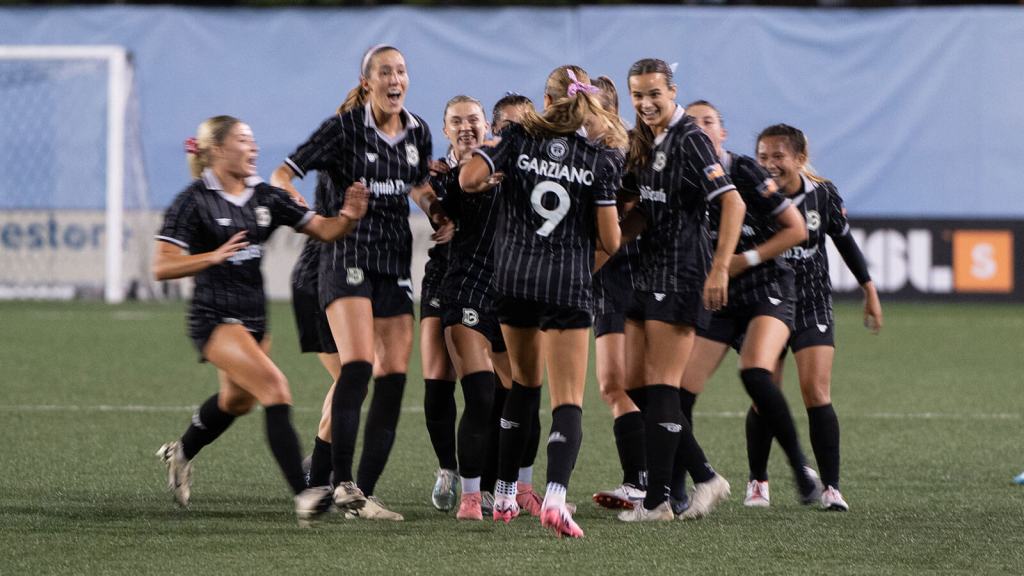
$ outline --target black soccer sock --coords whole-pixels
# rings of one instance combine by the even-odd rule
[[[749,472],[749,480],[768,481],[768,471],[767,471],[773,436],[771,429],[766,420],[751,406],[748,410],[745,423],[746,442]]]
[[[372,376],[372,364],[364,361],[356,361],[343,364],[332,398],[331,415],[332,422],[331,439],[332,455],[331,459],[335,483],[349,482],[353,481],[352,466],[360,421],[361,407],[367,393],[368,384]]]
[[[182,449],[185,457],[191,460],[204,447],[214,441],[232,424],[236,417],[231,414],[222,411],[218,406],[218,395],[216,394],[207,399],[196,411],[192,417],[191,423],[181,438]]]
[[[458,465],[456,458],[456,438],[455,433],[457,410],[454,394],[455,382],[446,380],[425,379],[424,407],[426,427],[440,467],[449,470],[456,470]]]
[[[677,450],[673,467],[673,471],[670,486],[670,497],[676,500],[682,500],[686,498],[686,480],[687,476],[686,463],[686,450],[693,447],[687,448],[686,443],[681,442]],[[693,409],[696,399],[696,395],[683,388],[679,388],[679,398],[682,417],[689,426],[692,434],[693,428]]]
[[[539,449],[539,445],[541,434],[541,426],[539,416],[539,409],[540,403],[538,394],[538,402],[531,414],[529,420],[529,427],[523,454],[519,466],[522,468],[531,467],[534,463]]]
[[[807,408],[811,444],[820,471],[821,479],[824,485],[839,489],[840,455],[840,429],[838,419],[831,403],[823,406]]]
[[[487,426],[488,426],[487,446],[485,452],[484,468],[481,477],[481,490],[492,492],[497,479],[499,455],[499,446],[500,422],[508,392],[501,384],[497,374],[495,374],[494,398]]]
[[[647,464],[645,436],[645,425],[642,413],[637,411],[624,414],[613,421],[613,432],[623,474],[623,483],[631,484],[636,487],[642,489],[646,486],[646,468]]]
[[[647,408],[645,414],[645,433],[647,444],[648,487],[643,506],[650,510],[664,502],[668,497],[674,459],[682,429],[677,388],[666,384],[647,385]]]
[[[631,399],[640,411],[643,413],[646,407],[647,393],[646,386],[635,389],[626,391],[627,396]]]
[[[481,476],[484,464],[484,451],[486,447],[489,419],[494,393],[494,373],[489,370],[466,375],[461,379],[464,401],[464,410],[458,426],[458,452],[459,474],[464,478],[477,478]]]
[[[509,483],[517,481],[519,468],[522,461],[525,450],[529,432],[528,426],[532,419],[532,413],[536,413],[539,408],[541,388],[528,388],[514,381],[512,388],[507,396],[500,424],[498,479]]]
[[[406,373],[396,373],[375,378],[374,391],[367,417],[362,451],[357,478],[357,486],[368,496],[372,495],[387,462],[394,443],[406,380]]]
[[[801,492],[807,493],[809,480],[803,470],[806,460],[800,446],[794,422],[782,391],[774,384],[771,371],[759,368],[741,370],[741,378],[748,393],[757,407],[759,413],[767,422],[775,438],[783,449],[800,485]]]
[[[552,422],[547,444],[547,482],[559,484],[564,487],[568,488],[572,472],[575,466],[582,440],[582,407],[569,404],[564,404],[555,408],[552,412]]]
[[[266,422],[266,431],[268,442],[274,457],[286,480],[296,495],[306,489],[305,475],[302,468],[302,459],[300,445],[290,417],[291,406],[287,404],[278,404],[264,407]]]
[[[313,451],[311,458],[309,477],[309,487],[326,486],[330,484],[330,476],[333,470],[331,460],[331,444],[315,436]]]

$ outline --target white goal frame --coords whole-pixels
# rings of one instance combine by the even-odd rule
[[[63,60],[86,59],[106,61],[108,66],[107,98],[106,187],[105,225],[105,255],[104,298],[107,303],[119,303],[125,300],[125,287],[123,281],[123,256],[122,252],[124,213],[125,143],[126,110],[130,84],[129,53],[124,47],[112,45],[91,45],[71,46],[49,45],[0,45],[0,60]]]

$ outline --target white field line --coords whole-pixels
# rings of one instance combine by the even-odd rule
[[[25,404],[0,405],[0,412],[101,412],[152,413],[172,413],[193,412],[198,406],[144,405],[80,405],[46,404],[35,405]],[[1002,420],[1015,421],[1024,419],[1024,414],[1018,413],[956,413],[934,412],[887,412],[853,413],[842,412],[841,418],[884,420],[899,419],[972,421],[985,420]],[[746,411],[698,412],[694,416],[705,418],[737,419],[746,417]],[[403,406],[402,413],[423,413],[423,406]],[[320,408],[304,407],[293,407],[296,412],[319,412]]]

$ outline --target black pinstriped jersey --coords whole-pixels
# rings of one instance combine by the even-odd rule
[[[804,242],[788,250],[783,256],[794,271],[797,301],[795,319],[796,331],[814,326],[823,333],[834,322],[833,315],[829,266],[825,245],[827,235],[837,239],[851,233],[843,202],[834,184],[829,181],[816,182],[803,175],[803,189],[792,198],[793,204],[799,208],[806,221],[808,237]]]
[[[368,105],[329,118],[285,161],[300,178],[310,170],[326,171],[338,188],[337,192],[324,207],[325,214],[332,216],[337,214],[343,204],[345,190],[352,182],[363,180],[370,192],[368,210],[352,233],[332,244],[325,244],[322,249],[321,269],[327,273],[354,268],[405,278],[409,276],[411,256],[411,234],[408,222],[409,213],[408,192],[412,187],[426,182],[429,176],[428,165],[432,151],[432,141],[429,129],[423,120],[406,110],[402,112],[403,130],[393,138],[377,129],[371,109]]]
[[[310,287],[314,291],[318,285],[317,276],[322,242],[312,237],[307,237],[301,252],[292,271],[291,281],[295,288]],[[324,207],[331,197],[336,194],[334,185],[326,172],[319,172],[315,189],[313,211],[325,216]]]
[[[638,207],[647,217],[647,226],[641,238],[641,271],[637,283],[638,289],[646,292],[671,293],[701,291],[709,268],[711,252],[705,221],[708,204],[735,187],[722,166],[708,137],[681,108],[677,106],[668,128],[657,137],[646,165],[637,170],[637,180],[641,201]]]
[[[724,168],[729,175],[746,205],[746,213],[735,253],[739,254],[764,243],[777,232],[776,218],[793,203],[778,191],[777,186],[768,173],[752,158],[727,151],[721,159]],[[782,275],[791,274],[784,258],[778,257],[751,268],[729,281],[729,303],[740,305],[766,301],[770,298],[778,298],[781,289],[778,283]],[[717,241],[721,210],[720,203],[711,203],[708,212],[708,225],[713,247]]]
[[[263,280],[260,268],[264,243],[278,226],[285,225],[299,229],[311,220],[315,213],[293,202],[287,192],[263,183],[258,178],[250,179],[244,193],[238,196],[227,195],[211,170],[205,170],[202,176],[177,196],[165,213],[163,226],[155,239],[172,243],[194,254],[211,252],[221,246],[233,235],[246,230],[245,240],[250,243],[220,264],[208,267],[194,276],[195,286],[190,309],[190,324],[199,318],[212,319],[219,323],[240,323],[252,329],[264,325],[266,316]]]
[[[624,313],[632,298],[635,285],[634,277],[639,273],[640,266],[639,239],[623,244],[618,252],[609,259],[593,277],[594,312],[595,316]],[[632,173],[623,173],[622,187],[618,195],[619,214],[624,213],[623,204],[628,201],[635,201],[637,192],[635,177]]]
[[[445,201],[445,209],[458,226],[451,244],[452,248],[448,271],[444,279],[443,292],[446,302],[456,303],[480,310],[490,309],[493,305],[495,294],[493,283],[494,269],[494,256],[493,247],[497,222],[501,208],[500,195],[502,194],[500,185],[484,192],[473,194],[463,193],[458,184],[458,168],[454,168],[449,174],[448,191]]]
[[[533,138],[518,124],[512,124],[501,133],[502,140],[496,147],[479,149],[477,153],[487,161],[492,172],[504,172],[500,195],[502,215],[497,220],[494,247],[496,291],[499,295],[592,311],[592,273],[595,244],[595,206],[614,206],[621,179],[621,157],[575,133],[557,137]]]
[[[422,287],[421,296],[435,298],[440,296],[443,290],[442,285],[448,269],[452,250],[452,242],[440,244],[435,244],[428,249],[428,259],[425,265]],[[447,200],[452,183],[458,188],[457,171],[451,170],[446,173],[431,174],[430,184],[435,194],[447,211],[449,208]],[[457,166],[457,162],[449,155],[444,160],[451,169]]]

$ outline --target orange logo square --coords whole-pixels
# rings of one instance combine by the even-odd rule
[[[989,293],[1010,293],[1013,289],[1014,272],[1013,265],[1013,232],[1008,230],[956,230],[953,234],[953,252],[954,286],[956,292]]]

